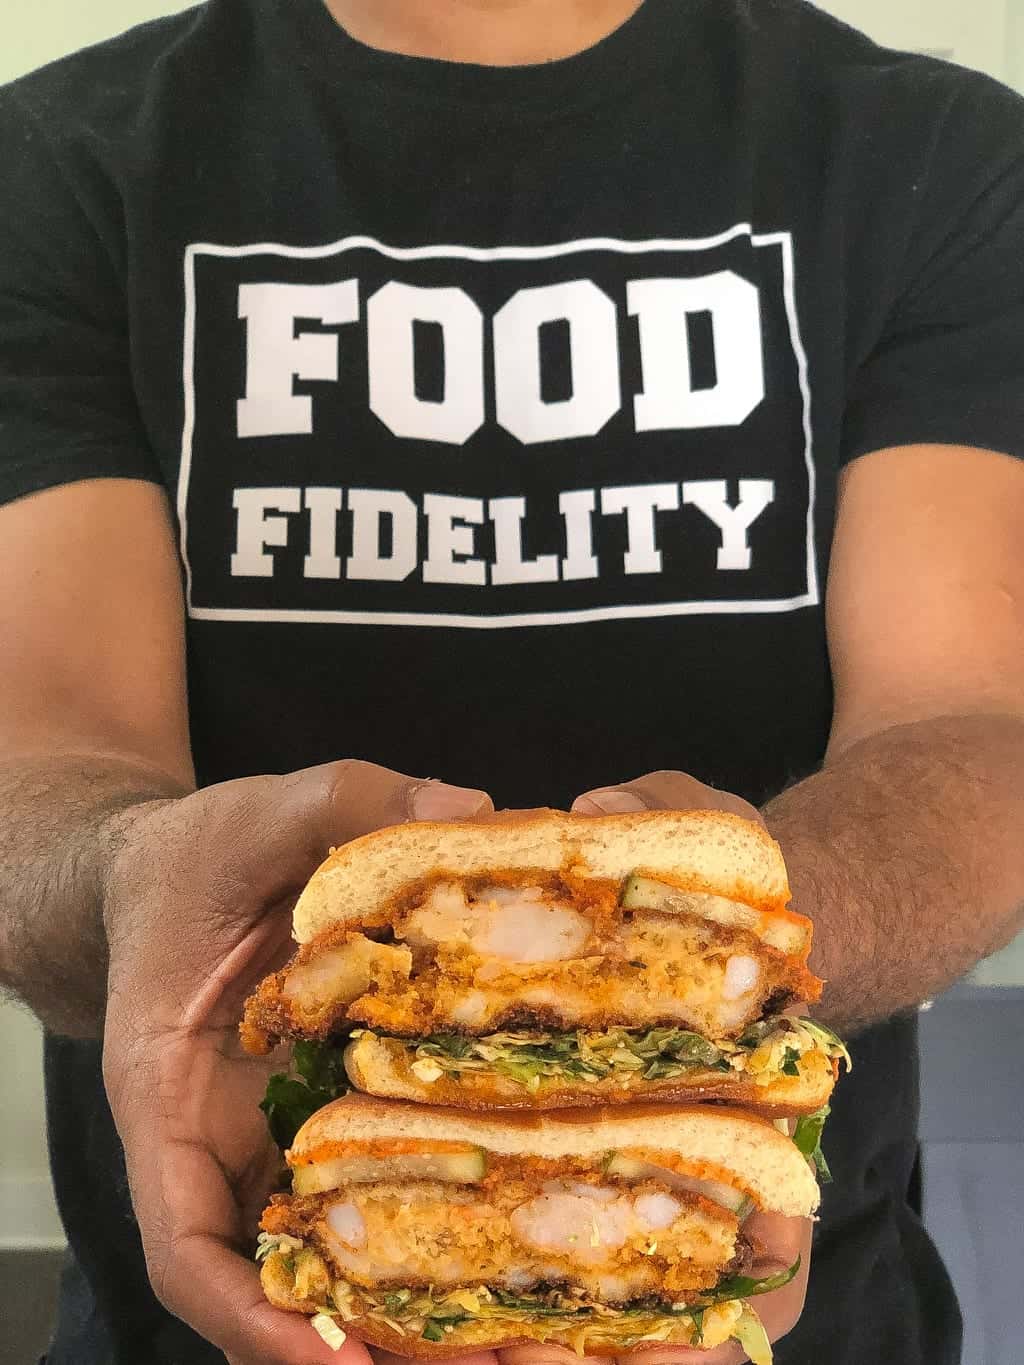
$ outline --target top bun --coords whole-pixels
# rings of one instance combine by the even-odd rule
[[[368,914],[390,903],[411,883],[440,872],[456,877],[503,871],[560,870],[570,865],[577,875],[620,880],[635,872],[667,882],[683,890],[720,896],[770,913],[783,910],[791,896],[780,847],[761,825],[720,810],[673,811],[655,810],[620,815],[584,816],[549,810],[529,813],[508,812],[460,822],[417,822],[389,827],[364,836],[333,851],[314,874],[294,908],[293,933],[299,944],[308,942],[330,927],[363,921]]]
[[[539,1158],[558,1163],[573,1158],[591,1160],[600,1168],[611,1151],[638,1151],[655,1161],[659,1152],[678,1159],[686,1166],[730,1177],[754,1198],[761,1209],[791,1216],[810,1217],[819,1206],[819,1189],[810,1165],[791,1140],[767,1120],[743,1110],[709,1105],[634,1105],[579,1111],[473,1114],[352,1093],[321,1108],[300,1128],[286,1156],[292,1170],[365,1149],[383,1161],[382,1148],[397,1140],[403,1151],[432,1150],[432,1144],[462,1144],[502,1156]]]

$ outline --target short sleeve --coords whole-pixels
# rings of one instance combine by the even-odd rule
[[[92,203],[68,165],[73,158],[58,152],[33,115],[15,97],[16,86],[0,89],[0,504],[45,488],[95,477],[123,477],[158,482],[162,479],[141,422],[132,384],[125,293],[112,246],[117,229],[99,198]]]
[[[971,445],[1024,458],[1024,100],[990,79],[947,67],[961,83],[957,96],[947,103],[946,115],[922,173],[909,172],[905,199],[914,203],[914,217],[904,241],[895,298],[876,343],[849,385],[843,437],[843,460],[890,446],[923,443]]]

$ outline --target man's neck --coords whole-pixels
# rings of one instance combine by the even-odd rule
[[[498,66],[526,65],[561,59],[585,50],[619,27],[639,8],[643,0],[323,0],[333,17],[354,39],[375,48],[413,56]]]

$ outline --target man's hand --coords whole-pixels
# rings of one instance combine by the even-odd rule
[[[653,809],[692,810],[702,809],[727,811],[763,825],[764,821],[756,808],[738,796],[717,790],[682,772],[666,770],[654,772],[622,784],[593,790],[576,798],[572,808],[573,812],[592,815],[625,813]]]
[[[772,1342],[786,1334],[796,1323],[803,1308],[810,1260],[812,1225],[810,1221],[757,1212],[743,1224],[754,1245],[756,1260],[749,1274],[760,1279],[791,1265],[799,1254],[802,1268],[793,1281],[783,1289],[756,1298],[752,1303]],[[695,809],[724,810],[763,824],[757,809],[736,795],[721,792],[682,772],[658,771],[619,785],[596,789],[578,797],[572,806],[573,812],[590,815],[616,814],[653,809],[691,810]],[[632,1355],[633,1365],[640,1359],[646,1365],[737,1365],[748,1358],[737,1344],[730,1343],[709,1351],[670,1347],[645,1349]],[[502,1365],[547,1365],[575,1359],[570,1353],[546,1347],[522,1347],[499,1353]]]
[[[281,1058],[264,1063],[240,1053],[237,1030],[244,1000],[264,974],[279,967],[290,953],[291,905],[331,845],[406,819],[455,819],[492,808],[484,793],[406,777],[368,763],[338,762],[285,776],[231,781],[179,799],[146,803],[116,817],[114,832],[120,846],[106,877],[103,913],[111,954],[103,1071],[114,1117],[125,1149],[132,1196],[154,1288],[163,1304],[224,1351],[233,1365],[369,1365],[367,1350],[352,1340],[337,1354],[319,1340],[306,1318],[276,1311],[264,1299],[251,1255],[259,1214],[282,1163],[258,1107],[270,1071],[281,1068]]]
[[[812,1226],[810,1220],[755,1213],[743,1224],[755,1247],[761,1246],[749,1275],[759,1277],[774,1274],[791,1265],[800,1255],[801,1269],[788,1286],[783,1289],[754,1298],[752,1304],[772,1341],[779,1339],[794,1326],[802,1311],[809,1268]],[[749,1359],[737,1343],[731,1342],[710,1350],[665,1346],[643,1347],[617,1358],[621,1365],[737,1365]],[[612,1365],[608,1357],[581,1359],[565,1348],[533,1344],[497,1352],[499,1365]]]

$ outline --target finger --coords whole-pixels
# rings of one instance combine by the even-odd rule
[[[242,1361],[270,1365],[372,1365],[366,1348],[352,1338],[336,1353],[317,1334],[306,1317],[277,1310],[265,1300],[256,1266],[236,1249],[240,1243],[237,1208],[220,1164],[205,1150],[183,1142],[143,1143],[133,1144],[129,1172],[133,1200],[141,1230],[153,1289],[166,1308],[227,1354]]]
[[[147,965],[160,983],[156,995],[174,1007],[194,982],[197,962],[214,963],[236,948],[250,928],[276,907],[285,912],[332,847],[381,827],[415,819],[456,819],[494,809],[487,793],[405,775],[366,762],[340,761],[282,776],[244,779],[212,787],[137,817],[146,824],[126,827],[125,846],[116,858],[106,892],[111,958],[111,990],[150,993]],[[277,948],[283,950],[287,936],[286,914],[279,915]],[[146,914],[136,915],[140,885],[146,886]],[[130,976],[123,982],[122,963]]]
[[[498,1358],[493,1351],[473,1351],[464,1355],[454,1351],[451,1356],[444,1355],[432,1356],[431,1359],[456,1361],[458,1365],[497,1365]],[[377,1348],[371,1348],[370,1352],[374,1365],[408,1365],[408,1359]]]
[[[499,1365],[609,1365],[608,1357],[579,1356],[572,1350],[560,1346],[538,1343],[532,1343],[504,1349],[497,1353]]]
[[[257,1271],[240,1255],[212,1238],[197,1238],[179,1249],[161,1298],[167,1308],[187,1321],[198,1333],[229,1355],[236,1354],[242,1359],[268,1365],[370,1365],[369,1353],[350,1335],[340,1350],[335,1351],[320,1338],[305,1315],[287,1313],[273,1308],[264,1298]]]
[[[645,1365],[656,1356],[662,1357],[666,1365],[670,1362],[697,1362],[702,1365],[731,1365],[744,1359],[744,1354],[730,1343],[724,1347],[711,1351],[680,1347],[660,1348],[641,1346],[631,1353],[616,1358],[622,1361],[629,1361],[631,1365]],[[498,1351],[499,1365],[610,1365],[609,1357],[587,1356],[581,1357],[568,1348],[543,1344],[531,1344]]]
[[[749,1359],[740,1346],[731,1341],[710,1350],[678,1347],[641,1347],[634,1351],[617,1357],[618,1365],[739,1365]]]
[[[809,1219],[755,1211],[743,1223],[743,1232],[754,1248],[754,1262],[749,1274],[754,1278],[764,1278],[789,1268],[800,1257],[802,1266],[809,1257],[812,1225]]]
[[[771,1341],[776,1341],[791,1330],[798,1320],[803,1309],[810,1269],[813,1225],[810,1219],[784,1218],[778,1215],[753,1214],[748,1221],[752,1240],[761,1239],[765,1250],[759,1250],[752,1272],[755,1276],[772,1272],[760,1267],[774,1264],[776,1268],[789,1267],[800,1256],[800,1268],[792,1281],[781,1289],[755,1298],[751,1301]]]
[[[770,1340],[775,1342],[789,1332],[798,1320],[803,1309],[810,1266],[811,1241],[813,1226],[809,1219],[787,1218],[778,1215],[755,1213],[748,1219],[744,1229],[756,1248],[755,1262],[748,1273],[754,1278],[760,1278],[790,1267],[800,1256],[800,1268],[793,1280],[780,1290],[754,1297],[749,1303],[760,1319]],[[651,1348],[641,1365],[692,1365],[695,1361],[707,1365],[736,1365],[748,1358],[736,1342],[728,1342],[710,1351],[679,1350],[670,1348]]]
[[[730,1343],[713,1351],[700,1350],[681,1347],[663,1348],[641,1346],[631,1353],[616,1358],[621,1361],[629,1361],[631,1365],[644,1365],[655,1356],[662,1356],[666,1365],[678,1361],[682,1365],[686,1362],[696,1362],[700,1365],[730,1365],[745,1359],[742,1351]],[[548,1345],[529,1345],[498,1351],[499,1365],[611,1365],[608,1357],[580,1356],[567,1348]]]
[[[580,814],[616,814],[652,809],[691,810],[723,810],[763,824],[760,814],[754,806],[732,793],[720,791],[687,774],[671,770],[661,770],[623,783],[594,789],[576,798],[571,809]]]
[[[481,791],[410,776],[362,761],[344,760],[274,778],[256,778],[207,790],[206,796],[214,817],[207,841],[218,853],[218,871],[226,884],[244,885],[266,902],[303,886],[330,849],[374,830],[411,820],[450,820],[470,817],[494,809],[489,796]],[[216,800],[221,791],[228,799]]]
[[[745,1221],[744,1232],[755,1246],[755,1261],[748,1273],[753,1278],[764,1278],[791,1266],[800,1257],[800,1268],[792,1281],[781,1289],[750,1299],[750,1305],[759,1317],[770,1340],[777,1341],[795,1325],[802,1311],[809,1273],[813,1225],[811,1220],[756,1212]],[[739,1365],[748,1358],[737,1342],[730,1341],[710,1350],[674,1347],[643,1347],[617,1357],[621,1365]]]

